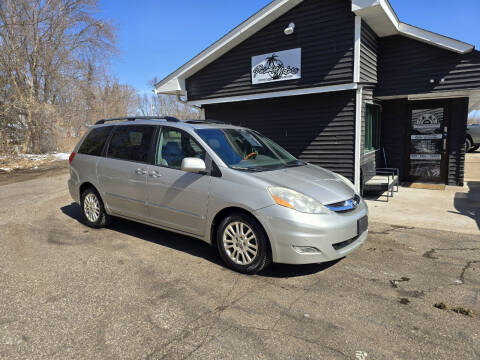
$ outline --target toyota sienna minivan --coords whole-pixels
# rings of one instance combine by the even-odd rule
[[[349,179],[317,166],[297,159],[276,143],[254,130],[213,121],[180,121],[174,118],[135,118],[101,120],[88,130],[70,157],[70,177],[68,184],[71,195],[81,207],[85,222],[89,227],[98,228],[107,226],[113,216],[128,219],[197,238],[217,247],[222,260],[231,268],[240,272],[252,274],[262,270],[272,262],[292,264],[306,264],[326,262],[341,258],[355,250],[366,240],[368,233],[368,209]]]

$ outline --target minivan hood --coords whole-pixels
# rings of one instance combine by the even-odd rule
[[[287,168],[278,170],[255,173],[250,174],[272,185],[291,189],[309,196],[325,205],[331,204],[351,199],[355,194],[354,190],[349,186],[345,182],[332,172],[317,166],[308,163],[306,166]]]

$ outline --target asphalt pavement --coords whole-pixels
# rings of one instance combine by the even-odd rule
[[[240,275],[225,268],[214,250],[200,241],[150,227],[119,219],[108,229],[93,230],[80,223],[80,209],[69,197],[66,185],[67,174],[56,174],[0,186],[0,359],[355,359],[480,359],[480,235],[469,234],[378,223],[373,219],[368,240],[361,249],[338,262],[305,266],[274,265],[261,274],[254,276]]]

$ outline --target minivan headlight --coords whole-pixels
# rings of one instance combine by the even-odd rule
[[[271,195],[273,199],[278,205],[292,209],[303,213],[314,214],[325,214],[330,213],[328,209],[320,203],[314,199],[305,195],[290,189],[281,187],[269,187],[268,190]]]

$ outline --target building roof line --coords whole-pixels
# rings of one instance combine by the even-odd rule
[[[155,84],[155,93],[186,95],[186,87],[185,80],[211,63],[299,4],[305,0],[275,0],[229,32],[217,41],[160,81]],[[401,22],[388,0],[352,0],[352,11],[367,23],[379,37],[383,37],[395,35],[402,35],[438,47],[461,54],[465,54],[475,50],[473,45]]]

